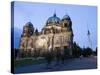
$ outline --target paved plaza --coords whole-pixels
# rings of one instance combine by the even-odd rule
[[[97,67],[97,57],[91,56],[93,57],[83,58],[85,57],[80,58],[76,58],[70,59],[65,60],[65,63],[63,64],[55,65],[55,61],[53,61],[49,68],[47,68],[47,64],[46,63],[40,64],[35,64],[27,66],[26,66],[15,68],[15,73],[24,73],[37,72],[42,72],[55,71],[60,71],[67,70],[65,71],[70,70],[74,70],[87,69],[96,69]]]

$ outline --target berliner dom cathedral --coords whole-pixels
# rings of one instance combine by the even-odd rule
[[[59,17],[58,18],[55,12],[51,17],[48,18],[44,26],[41,30],[40,32],[33,26],[35,25],[30,22],[28,22],[24,25],[22,34],[21,34],[19,46],[20,52],[21,53],[29,54],[29,53],[33,55],[34,55],[37,50],[38,54],[40,54],[40,55],[46,52],[51,51],[56,52],[54,51],[61,50],[61,51],[66,50],[68,53],[68,55],[72,55],[72,51],[73,37],[72,22],[72,21],[69,15],[64,15],[61,20]]]

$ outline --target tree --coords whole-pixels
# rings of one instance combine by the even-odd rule
[[[74,42],[72,48],[72,53],[74,57],[78,57],[81,56],[82,52],[82,48],[77,44],[75,43],[77,42]]]
[[[97,55],[97,46],[94,52],[93,50],[93,53],[96,57]]]
[[[95,54],[97,57],[97,48],[96,46]]]
[[[19,49],[15,48],[13,49],[14,51],[14,58],[16,59],[17,58],[19,53]]]
[[[91,48],[87,47],[86,49],[85,47],[82,53],[82,54],[84,57],[88,57],[88,56],[92,55],[93,52]]]

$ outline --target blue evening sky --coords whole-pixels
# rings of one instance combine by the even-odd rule
[[[75,40],[77,44],[82,47],[88,47],[90,45],[88,41],[87,32],[89,28],[91,34],[90,36],[92,44],[92,48],[95,49],[97,45],[97,7],[95,6],[90,6],[76,5],[60,4],[43,3],[39,3],[27,2],[15,2],[14,9],[14,28],[21,31],[20,32],[22,32],[23,27],[27,22],[31,22],[34,26],[36,28],[40,31],[41,31],[41,30],[44,26],[46,22],[49,17],[53,16],[54,12],[56,12],[57,18],[58,16],[61,20],[65,14],[69,15],[72,21],[72,27],[74,35],[74,42]],[[18,47],[19,42],[18,42],[19,40],[17,42],[17,43],[14,43],[14,47]],[[19,37],[17,39],[19,39],[19,38],[21,34],[21,33],[17,34],[17,35],[15,34],[14,37],[18,36],[16,37]],[[16,33],[18,31],[14,31],[14,33]],[[15,42],[17,40],[15,39],[14,39]]]

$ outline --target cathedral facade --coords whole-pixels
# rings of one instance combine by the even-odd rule
[[[26,53],[30,52],[34,54],[35,51],[39,51],[41,53],[39,54],[52,50],[52,51],[59,50],[67,50],[68,48],[69,52],[68,50],[69,55],[72,55],[72,51],[71,47],[72,49],[73,40],[73,36],[72,23],[71,18],[67,15],[66,15],[61,19],[58,17],[57,16],[55,12],[53,15],[54,16],[49,17],[46,22],[46,23],[40,32],[38,32],[38,30],[34,28],[33,24],[30,22],[26,23],[23,28],[23,31],[21,35],[19,49],[20,47],[20,52],[26,52]]]

